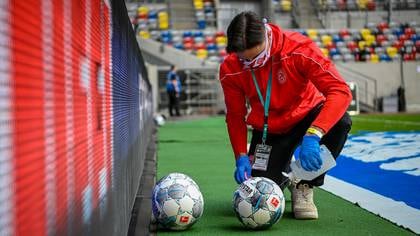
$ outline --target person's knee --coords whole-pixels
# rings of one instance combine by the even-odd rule
[[[347,134],[349,132],[352,126],[352,122],[351,118],[347,112],[346,112],[338,122],[335,127],[341,130],[345,130]]]

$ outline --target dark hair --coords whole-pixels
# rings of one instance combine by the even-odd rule
[[[227,45],[226,50],[228,53],[235,52],[241,52],[248,49],[252,48],[259,44],[263,43],[265,33],[265,29],[264,24],[261,18],[256,13],[249,11],[245,11],[235,16],[229,25],[227,31]]]
[[[174,70],[175,66],[176,65],[170,65],[170,69],[171,71]]]

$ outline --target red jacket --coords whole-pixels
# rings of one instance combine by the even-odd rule
[[[352,97],[348,86],[329,59],[324,56],[315,43],[308,38],[296,32],[290,32],[284,31],[277,26],[270,24],[273,34],[271,53],[271,57],[265,65],[254,70],[262,94],[265,100],[269,71],[272,66],[272,87],[268,123],[268,132],[281,134],[287,132],[306,116],[310,110],[321,102],[325,102],[322,110],[312,124],[326,132],[340,119],[347,109]],[[245,69],[234,52],[226,57],[220,68],[220,81],[224,92],[226,108],[226,121],[231,144],[236,157],[241,153],[247,153],[247,124],[258,130],[263,130],[264,108],[260,101],[249,69]],[[246,105],[246,99],[248,99],[251,109],[248,115]]]

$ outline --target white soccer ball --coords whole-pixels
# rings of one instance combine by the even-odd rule
[[[285,199],[283,193],[278,185],[270,179],[262,177],[252,177],[242,183],[234,193],[233,202],[233,207],[237,217],[242,222],[245,227],[253,229],[259,229],[268,228],[280,220],[284,212],[285,206]]]
[[[185,230],[192,226],[203,214],[204,204],[203,198],[198,186],[189,176],[181,173],[171,173],[158,181],[153,190],[152,203],[153,216],[162,227],[173,230]]]
[[[154,119],[155,123],[159,126],[161,126],[165,125],[166,121],[166,120],[164,116],[160,114],[156,114],[154,117]]]

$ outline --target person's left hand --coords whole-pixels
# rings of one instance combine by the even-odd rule
[[[301,163],[302,168],[306,170],[307,171],[315,171],[321,168],[322,162],[322,160],[320,156],[320,139],[318,136],[314,135],[305,135],[302,142],[301,147],[300,154],[299,158]]]

